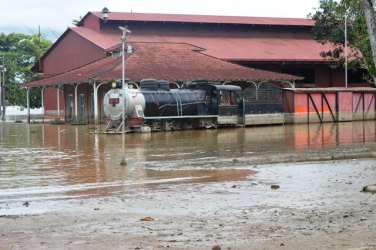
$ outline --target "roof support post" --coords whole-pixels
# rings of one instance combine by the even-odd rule
[[[56,91],[57,95],[57,110],[58,112],[57,117],[59,121],[60,119],[60,89],[61,85],[59,85],[61,84],[57,85],[57,93]]]
[[[46,87],[47,86],[43,86],[41,90],[41,100],[42,116],[42,123],[44,123],[45,112],[44,103],[44,91]]]
[[[247,81],[247,82],[252,83],[255,87],[255,91],[256,89],[255,93],[256,97],[255,95],[256,100],[258,100],[258,92],[259,84],[258,84],[255,82],[251,81]]]
[[[178,83],[174,82],[170,82],[170,83],[175,85],[179,90],[181,87]],[[182,87],[184,85],[183,83]]]
[[[256,84],[256,97],[257,101],[259,98],[259,91],[261,84],[266,83],[268,82],[266,81],[262,81]]]
[[[28,87],[26,87],[27,95],[26,94],[27,100],[27,123],[31,124],[30,123],[30,119],[31,121],[30,116],[30,88]]]
[[[98,91],[100,86],[106,83],[106,82],[99,83],[98,86],[95,81],[91,84],[93,85],[94,99],[94,122],[96,125],[100,122],[97,121],[99,120],[98,113],[99,113],[98,110]]]
[[[282,81],[282,83],[286,83],[290,85],[291,88],[295,88],[295,81],[292,82],[288,81]]]
[[[98,102],[97,104],[98,100],[98,93],[97,89],[98,90],[96,86],[96,82],[95,81],[92,83],[93,87],[93,91],[94,105],[93,103],[94,107],[94,124],[97,125],[98,123]]]
[[[75,109],[75,119],[77,122],[78,116],[78,85],[79,87],[80,83],[75,84],[77,85],[72,85],[74,86],[75,94],[75,105],[74,103]]]

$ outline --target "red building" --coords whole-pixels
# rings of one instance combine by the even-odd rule
[[[101,101],[104,92],[109,89],[109,83],[113,80],[121,78],[120,58],[118,54],[122,33],[118,26],[126,26],[133,32],[127,35],[127,45],[133,46],[133,53],[126,59],[126,77],[134,86],[143,78],[167,79],[177,86],[186,81],[205,79],[237,84],[245,88],[251,85],[259,86],[262,82],[271,82],[280,84],[287,83],[291,86],[304,87],[331,87],[344,85],[344,70],[334,62],[321,57],[320,52],[330,49],[330,45],[323,45],[312,38],[310,32],[314,24],[312,20],[306,19],[190,15],[128,13],[110,12],[108,17],[104,17],[102,12],[89,12],[80,22],[78,27],[68,28],[32,70],[44,73],[44,79],[25,84],[30,87],[42,87],[44,95],[44,107],[47,115],[63,117],[69,120],[81,116],[90,121],[96,118],[102,120]],[[365,85],[356,74],[350,74],[348,86],[360,86]]]

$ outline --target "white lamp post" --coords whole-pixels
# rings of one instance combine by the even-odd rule
[[[347,14],[348,16],[346,4],[345,5],[345,29],[344,33],[345,39],[344,49],[345,55],[345,86],[347,89],[348,85],[348,74],[347,70],[348,66],[348,62],[347,41]]]
[[[121,39],[122,43],[122,142],[123,154],[125,150],[125,141],[124,143],[125,137],[125,91],[128,86],[125,86],[125,47],[126,37],[126,33],[131,33],[131,31],[127,29],[126,25],[125,27],[123,27],[119,26],[119,29],[123,31]],[[120,165],[127,165],[125,157],[125,155],[123,155],[121,160]]]
[[[122,94],[123,98],[122,113],[122,133],[124,136],[125,130],[125,89],[127,88],[125,85],[125,47],[126,37],[126,33],[131,33],[131,31],[127,29],[126,25],[125,27],[123,27],[119,26],[119,29],[123,31],[121,39],[122,43]]]
[[[6,70],[5,65],[5,58],[3,54],[2,56],[2,64],[0,67],[0,78],[1,76],[0,85],[0,112],[2,108],[1,116],[2,114],[1,120],[5,121],[5,115],[6,111],[5,104],[5,74]]]

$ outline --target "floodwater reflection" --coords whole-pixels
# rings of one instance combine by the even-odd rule
[[[253,173],[249,170],[240,169],[234,170],[216,168],[215,164],[209,169],[202,167],[198,163],[214,159],[234,159],[255,154],[259,152],[274,154],[280,152],[313,148],[335,147],[339,145],[350,145],[375,143],[376,125],[375,120],[365,122],[331,123],[324,124],[296,125],[209,130],[198,130],[145,134],[126,134],[125,139],[125,152],[122,152],[122,135],[112,135],[90,134],[92,130],[89,126],[81,126],[38,124],[20,124],[0,123],[0,215],[24,201],[45,202],[46,206],[54,206],[53,201],[79,199],[90,197],[108,197],[120,194],[137,195],[141,189],[170,184],[216,181],[241,180]],[[128,166],[123,168],[119,165],[122,154],[126,155]]]

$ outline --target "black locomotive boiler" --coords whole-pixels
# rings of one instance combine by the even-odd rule
[[[220,126],[237,125],[242,124],[243,104],[241,87],[232,85],[222,85],[218,82],[202,81],[196,81],[177,89],[170,89],[169,81],[149,79],[140,81],[140,89],[130,88],[127,85],[124,91],[120,84],[113,84],[113,88],[106,93],[104,97],[104,111],[110,125],[118,128],[121,127],[123,112],[125,117],[125,126],[130,130],[135,130],[146,127],[156,131],[163,131],[198,128],[207,128]]]

